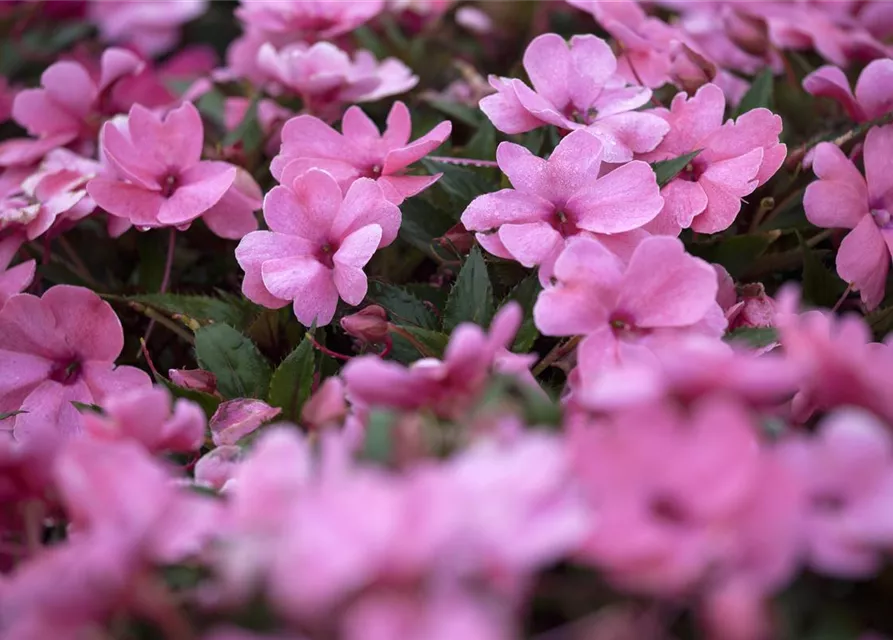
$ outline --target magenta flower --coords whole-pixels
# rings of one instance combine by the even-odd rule
[[[292,41],[307,41],[328,40],[352,31],[373,18],[381,12],[384,7],[384,0],[341,0],[337,2],[322,1],[284,2],[280,0],[243,0],[235,13],[241,22],[249,29],[255,30],[273,37],[284,37]]]
[[[848,407],[833,413],[823,420],[818,435],[793,439],[782,446],[782,459],[798,476],[805,489],[805,545],[810,565],[820,572],[847,579],[868,578],[881,569],[885,553],[893,543],[893,446],[888,427],[867,412]]]
[[[293,301],[294,313],[304,326],[328,324],[333,318],[339,297],[352,306],[359,304],[367,293],[367,282],[363,268],[378,248],[388,245],[396,238],[401,220],[400,210],[385,198],[383,191],[372,179],[357,179],[343,195],[337,181],[328,173],[315,169],[297,177],[289,184],[276,187],[267,194],[264,203],[264,216],[270,231],[252,232],[243,238],[236,250],[236,258],[246,274],[241,290],[250,300],[269,308],[280,308]]]
[[[664,207],[652,227],[657,232],[678,235],[680,229],[690,227],[699,233],[714,233],[728,228],[734,221],[741,208],[741,199],[769,180],[779,169],[786,155],[786,146],[777,141],[783,125],[780,116],[762,108],[751,110],[734,121],[722,122],[725,106],[724,93],[715,85],[709,84],[704,86],[690,99],[683,92],[676,95],[669,110],[656,110],[671,126],[670,131],[655,151],[643,155],[642,159],[652,162],[676,158],[696,151],[700,152],[679,175],[663,188]]]
[[[137,104],[133,107],[128,118],[120,123],[107,122],[102,131],[102,150],[111,175],[94,178],[88,183],[87,190],[98,206],[140,228],[171,226],[185,226],[209,210],[220,201],[234,183],[237,173],[236,167],[224,162],[202,161],[203,127],[198,110],[190,103],[186,103],[161,118]]]
[[[715,271],[709,264],[685,253],[682,243],[674,238],[655,236],[641,241],[634,251],[627,266],[594,238],[580,237],[571,240],[556,262],[554,272],[556,284],[540,293],[534,308],[534,321],[543,334],[560,336],[583,335],[584,339],[579,348],[581,365],[596,370],[599,364],[639,357],[648,344],[690,333],[720,337],[725,330],[726,321],[716,299],[718,283]]]
[[[342,134],[313,116],[301,116],[287,121],[282,131],[282,144],[280,152],[272,161],[271,170],[275,178],[288,183],[292,177],[314,168],[325,170],[337,179],[341,188],[345,190],[359,177],[375,178],[390,201],[398,205],[406,198],[417,194],[435,182],[439,176],[403,176],[407,167],[437,148],[449,137],[452,127],[449,121],[442,122],[422,137],[410,143],[411,119],[409,110],[403,102],[398,101],[393,104],[387,120],[387,128],[381,134],[376,126],[359,107],[349,107],[342,120]]]
[[[0,240],[0,309],[2,309],[8,299],[16,294],[20,293],[30,286],[36,272],[36,261],[31,259],[9,268],[9,266],[25,239],[19,235],[10,235]]]
[[[633,161],[599,177],[605,145],[588,131],[580,130],[565,137],[547,161],[535,156],[522,146],[506,142],[501,143],[497,150],[497,162],[514,187],[476,197],[462,215],[461,221],[468,230],[475,231],[482,246],[498,257],[516,260],[527,267],[540,266],[540,280],[548,282],[554,263],[569,238],[585,232],[608,235],[632,231],[651,221],[661,209],[663,203],[654,173],[648,163]]]
[[[807,187],[803,202],[808,220],[819,227],[853,229],[840,244],[836,261],[839,276],[860,291],[861,299],[869,310],[878,306],[884,298],[887,277],[893,254],[893,172],[889,161],[893,150],[893,125],[868,131],[864,147],[865,178],[839,148],[830,143],[822,143],[816,149],[813,168],[819,179]]]
[[[115,367],[114,362],[123,348],[123,332],[120,322],[109,304],[87,289],[60,284],[47,290],[41,298],[21,293],[10,298],[0,312],[0,369],[16,373],[5,377],[0,389],[0,413],[22,411],[7,421],[17,439],[48,430],[63,434],[74,434],[82,429],[82,416],[72,402],[102,405],[109,396],[126,390],[150,385],[148,374],[133,367]]]
[[[208,0],[161,0],[153,2],[136,2],[125,0],[88,2],[88,17],[98,28],[101,37],[104,41],[130,45],[146,56],[154,56],[166,52],[177,43],[181,26],[207,11]]]
[[[373,101],[408,91],[418,83],[418,79],[405,64],[395,58],[389,58],[379,63],[371,52],[359,49],[352,57],[329,42],[319,42],[311,46],[301,43],[288,45],[278,50],[270,43],[263,44],[257,52],[257,66],[282,90],[300,96],[304,104],[304,109],[328,121],[336,120],[345,104]]]
[[[809,93],[815,96],[830,98],[838,102],[854,122],[861,123],[881,117],[893,108],[893,59],[882,59],[871,62],[864,68],[855,86],[854,96],[848,80],[842,69],[830,65],[824,66],[805,77],[803,81],[803,88]]]
[[[83,416],[84,432],[99,440],[132,440],[143,446],[149,453],[174,452],[191,452],[200,449],[204,441],[206,421],[202,408],[192,401],[181,398],[172,403],[171,394],[163,387],[139,387],[109,397],[103,404],[103,415],[87,411]]]
[[[569,44],[557,34],[544,34],[533,40],[524,54],[523,62],[534,89],[517,79],[490,77],[490,83],[498,94],[483,98],[479,106],[499,130],[510,134],[526,132],[548,124],[567,130],[587,128],[604,142],[604,160],[613,163],[631,161],[634,154],[653,150],[669,130],[667,123],[651,113],[636,111],[651,99],[651,91],[643,87],[629,85],[616,74],[617,62],[608,44],[599,38],[589,35],[572,37]]]

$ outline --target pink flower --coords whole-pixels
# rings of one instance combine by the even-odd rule
[[[150,386],[148,375],[132,367],[115,367],[114,362],[123,348],[123,333],[119,320],[110,306],[90,290],[60,284],[47,290],[41,298],[23,293],[11,297],[0,311],[0,368],[16,375],[6,376],[0,388],[0,413],[22,411],[12,419],[12,429],[17,438],[27,438],[47,430],[62,434],[74,434],[82,429],[82,417],[72,402],[102,405],[109,396],[133,388]]]
[[[741,299],[724,312],[728,321],[730,331],[740,328],[747,327],[753,328],[774,326],[775,308],[775,301],[766,294],[764,287],[760,282],[741,286]]]
[[[341,0],[337,2],[323,1],[281,2],[283,0],[242,0],[235,14],[246,27],[268,35],[286,37],[293,41],[307,41],[328,40],[352,31],[373,18],[381,12],[384,6],[384,0]]]
[[[850,579],[870,577],[880,570],[884,555],[893,543],[893,448],[888,427],[869,413],[854,409],[841,409],[823,420],[818,434],[810,438],[800,437],[786,443],[782,449],[783,460],[798,476],[805,489],[805,512],[804,516],[806,551],[810,565],[817,570],[830,575]]]
[[[331,425],[340,424],[348,413],[344,385],[339,377],[328,377],[302,407],[301,416],[301,424],[312,430],[318,430]]]
[[[273,407],[262,401],[251,399],[236,399],[221,403],[210,420],[209,425],[213,442],[216,446],[233,445],[254,431],[264,423],[269,421],[281,412],[281,408]]]
[[[156,0],[152,2],[135,2],[131,0],[94,0],[89,3],[88,16],[98,27],[101,38],[105,41],[130,45],[145,55],[152,56],[166,52],[176,44],[179,38],[179,27],[204,13],[208,5],[207,0]]]
[[[263,44],[257,52],[257,66],[285,91],[300,96],[304,104],[304,109],[328,121],[336,120],[347,103],[368,102],[408,91],[418,83],[418,79],[409,68],[396,58],[389,58],[379,63],[369,51],[357,50],[352,59],[348,54],[329,42],[320,42],[311,46],[301,43],[288,45],[278,50],[270,43]]]
[[[674,238],[657,236],[646,238],[636,247],[627,266],[595,239],[582,237],[572,239],[556,261],[554,275],[557,283],[541,292],[534,307],[535,324],[544,334],[562,336],[581,335],[586,336],[579,348],[581,366],[597,369],[600,364],[642,356],[649,344],[692,333],[718,337],[723,334],[726,324],[722,311],[715,299],[718,285],[715,272],[709,264],[685,253],[682,243]]]
[[[170,393],[163,387],[140,387],[109,397],[103,404],[103,415],[87,411],[83,416],[84,431],[96,439],[115,440],[132,440],[143,446],[149,453],[172,452],[190,452],[198,450],[204,441],[206,420],[202,409],[195,403],[181,398],[172,404]]]
[[[99,78],[94,78],[83,65],[73,61],[59,61],[47,68],[42,75],[40,88],[21,90],[14,100],[12,112],[14,120],[39,140],[15,140],[4,142],[0,149],[0,164],[28,164],[36,161],[50,149],[75,142],[85,143],[85,153],[90,154],[103,117],[112,114],[106,113],[103,102],[118,81],[141,71],[143,64],[139,57],[124,49],[110,48],[102,54]]]
[[[840,277],[860,291],[861,299],[870,310],[876,308],[883,299],[893,251],[893,172],[891,168],[890,157],[893,152],[893,125],[868,131],[864,147],[865,178],[839,148],[830,143],[822,143],[816,149],[813,168],[819,179],[808,186],[803,201],[807,219],[818,227],[853,229],[841,243],[837,256],[837,270]]]
[[[669,130],[669,126],[653,114],[636,110],[651,99],[651,90],[631,85],[616,75],[617,62],[608,44],[599,38],[589,35],[572,37],[569,44],[557,34],[544,34],[533,40],[524,54],[524,66],[533,85],[534,91],[518,79],[491,77],[490,82],[498,94],[482,98],[480,107],[498,129],[509,134],[526,132],[548,124],[567,130],[587,128],[604,142],[604,161],[615,163],[631,161],[634,154],[653,150]]]
[[[292,111],[279,105],[275,100],[263,99],[257,103],[257,121],[265,138],[264,152],[269,156],[274,156],[278,153],[281,146],[281,134],[283,126],[294,115]],[[247,114],[251,104],[249,98],[237,97],[225,98],[224,107],[224,117],[225,125],[228,131],[233,131],[239,126]]]
[[[342,119],[343,133],[339,133],[319,119],[309,116],[302,116],[288,120],[282,131],[282,145],[278,156],[274,158],[270,168],[275,178],[282,181],[313,168],[323,169],[335,177],[345,191],[357,178],[364,177],[376,179],[389,199],[398,205],[406,198],[417,194],[435,182],[439,176],[404,176],[406,168],[437,148],[449,137],[452,127],[449,121],[442,122],[422,137],[410,143],[411,121],[410,112],[404,103],[397,101],[393,105],[389,114],[385,131],[381,134],[375,125],[358,106],[349,108]]]
[[[809,93],[815,96],[830,98],[838,102],[853,121],[860,123],[879,118],[893,109],[893,60],[889,59],[871,61],[863,70],[855,86],[855,97],[851,91],[849,82],[841,69],[830,65],[825,66],[809,74],[803,81],[803,88]]]
[[[535,156],[522,146],[506,142],[501,143],[497,150],[497,163],[515,187],[476,197],[461,216],[462,223],[469,230],[478,232],[477,237],[482,246],[499,257],[516,260],[527,267],[540,265],[540,280],[547,283],[556,259],[566,245],[567,239],[585,232],[607,235],[632,231],[643,226],[655,217],[663,205],[654,173],[646,163],[635,161],[622,166],[599,178],[605,145],[588,131],[579,130],[565,137],[547,161]]]
[[[213,488],[218,491],[223,490],[228,481],[235,475],[241,462],[242,448],[235,445],[223,445],[215,448],[205,454],[196,462],[194,470],[194,478],[197,485]]]
[[[741,199],[769,180],[781,166],[786,154],[786,146],[777,142],[783,123],[780,117],[763,108],[751,110],[734,121],[722,122],[726,98],[717,86],[709,84],[704,86],[690,99],[683,93],[675,95],[670,110],[656,110],[671,126],[670,131],[654,152],[642,155],[642,159],[652,162],[667,160],[698,151],[697,155],[681,173],[660,191],[665,201],[664,208],[652,226],[654,231],[676,236],[682,228],[690,227],[699,233],[714,233],[728,228],[734,221],[741,208]]]
[[[88,183],[87,190],[98,206],[140,228],[186,225],[209,210],[220,201],[234,183],[237,173],[236,168],[228,163],[200,160],[204,136],[201,118],[196,108],[190,103],[185,103],[161,118],[137,104],[133,107],[128,118],[120,123],[109,122],[102,129],[102,150],[109,169],[109,175],[95,178]]]
[[[36,270],[36,260],[28,260],[9,268],[9,266],[25,239],[18,235],[10,235],[0,240],[0,310],[4,306],[7,300],[16,294],[20,293],[30,286]]]
[[[385,198],[383,191],[372,179],[360,178],[343,194],[336,180],[328,173],[315,169],[294,178],[291,183],[276,187],[267,194],[264,203],[264,216],[270,231],[251,232],[243,238],[236,250],[236,258],[246,274],[241,290],[250,300],[269,308],[279,308],[293,301],[294,313],[304,326],[328,324],[333,318],[339,297],[351,305],[358,305],[367,293],[367,279],[362,269],[378,248],[388,245],[396,238],[401,219],[400,210]]]
[[[141,71],[135,75],[124,77],[116,84],[110,93],[111,102],[117,112],[125,113],[135,104],[139,104],[149,109],[167,109],[177,107],[181,101],[195,99],[188,97],[194,94],[208,81],[208,77],[216,65],[216,55],[210,47],[203,45],[185,46],[160,63],[146,63]],[[174,84],[189,84],[185,90],[176,91],[169,85]]]
[[[352,359],[345,367],[342,374],[346,387],[348,397],[356,407],[386,407],[405,410],[415,410],[425,407],[431,409],[436,415],[447,418],[461,415],[482,391],[487,379],[496,371],[500,371],[500,357],[508,354],[507,350],[521,322],[521,309],[516,303],[508,304],[495,315],[488,333],[472,323],[463,323],[453,331],[442,361],[432,358],[418,360],[408,367],[373,356],[365,356]]]

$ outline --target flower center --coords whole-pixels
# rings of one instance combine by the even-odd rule
[[[78,380],[81,370],[81,363],[75,358],[71,358],[70,360],[57,364],[50,373],[50,379],[64,385],[69,385],[73,384]]]
[[[598,118],[598,110],[592,106],[586,109],[578,109],[575,105],[571,104],[564,109],[564,114],[568,119],[581,124],[588,125],[594,123]]]
[[[333,255],[337,249],[332,243],[326,243],[319,248],[315,256],[318,261],[329,269],[334,269]]]
[[[887,209],[872,209],[871,214],[877,226],[883,229],[893,228],[893,215]]]
[[[178,187],[178,176],[169,173],[161,182],[161,193],[163,197],[167,198],[171,197]]]
[[[706,168],[703,163],[699,163],[697,159],[695,159],[688,163],[685,167],[679,174],[678,177],[683,180],[691,182],[696,182],[704,172]]]
[[[568,216],[566,212],[558,210],[554,214],[552,220],[550,221],[553,228],[565,237],[570,237],[576,235],[579,230],[573,218]]]

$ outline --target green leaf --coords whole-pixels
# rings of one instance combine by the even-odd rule
[[[674,158],[658,162],[652,163],[651,166],[655,173],[658,185],[662,187],[666,185],[685,169],[688,164],[702,151],[697,150],[690,153]]]
[[[225,147],[241,142],[245,152],[250,153],[258,149],[263,142],[263,133],[258,120],[258,104],[262,95],[258,93],[253,97],[249,106],[240,124],[225,136],[221,144]]]
[[[394,325],[395,329],[394,336],[395,339],[405,340],[420,356],[428,357],[428,356],[440,358],[442,355],[449,341],[449,335],[439,332],[410,326]],[[419,358],[395,358],[396,359],[409,362]],[[408,337],[401,336],[400,333],[408,334]]]
[[[137,277],[140,289],[147,291],[158,291],[163,281],[169,238],[169,232],[165,230],[151,230],[137,235],[137,247],[139,258],[139,263],[137,271]]]
[[[484,118],[483,113],[477,109],[462,104],[436,99],[430,99],[425,101],[436,109],[460,122],[476,128],[479,126]]]
[[[826,307],[833,307],[846,289],[846,285],[837,275],[824,265],[821,259],[811,248],[807,246],[802,236],[797,233],[803,255],[802,290],[803,299],[814,304]]]
[[[219,391],[227,398],[261,398],[265,396],[269,385],[271,373],[270,365],[249,339],[230,326],[223,324],[214,324],[199,328],[195,335],[195,346],[197,359],[200,367],[213,373],[217,378]]]
[[[740,279],[748,270],[752,268],[756,259],[765,253],[768,248],[780,236],[778,231],[759,234],[735,236],[721,238],[719,241],[701,244],[697,243],[690,244],[687,248],[690,253],[705,260],[722,265],[734,279]]]
[[[239,327],[243,326],[257,314],[255,308],[241,301],[231,300],[201,295],[163,294],[146,294],[126,297],[116,298],[125,302],[135,302],[152,308],[168,315],[182,315],[202,323],[217,322]]]
[[[893,331],[893,307],[889,307],[884,309],[878,309],[868,315],[866,319],[876,338],[881,341],[889,334]]]
[[[422,163],[431,174],[442,173],[437,185],[450,196],[450,200],[455,208],[457,218],[473,199],[485,193],[495,191],[498,185],[484,176],[481,172],[468,168],[423,158]]]
[[[491,160],[495,157],[496,145],[496,131],[489,120],[484,120],[474,135],[464,149],[464,153],[467,157],[487,160]]]
[[[767,68],[761,73],[755,77],[750,87],[741,100],[738,106],[737,114],[741,115],[753,109],[760,108],[772,109],[773,105],[774,74],[771,68]]]
[[[539,155],[545,139],[546,130],[541,127],[522,135],[521,144],[535,155]]]
[[[516,335],[512,350],[518,353],[526,353],[531,349],[535,341],[540,335],[533,321],[533,308],[539,293],[542,289],[537,275],[531,275],[520,282],[509,294],[503,303],[513,300],[520,304],[524,313],[522,323]]]
[[[70,401],[73,406],[81,413],[88,412],[103,414],[103,409],[99,406],[95,404],[78,402],[79,401]]]
[[[313,379],[315,360],[313,347],[309,340],[305,338],[292,353],[287,356],[275,371],[271,378],[267,400],[270,405],[282,408],[282,418],[295,422],[299,420],[302,407],[310,396]]]
[[[393,432],[398,417],[392,412],[379,410],[375,410],[370,413],[367,424],[362,452],[362,458],[383,464],[387,464],[391,461],[393,453]]]
[[[754,349],[762,348],[772,344],[778,341],[777,331],[773,328],[769,327],[741,327],[729,333],[725,336],[724,340],[730,343],[738,343]]]
[[[174,399],[183,398],[194,402],[200,406],[208,419],[215,413],[222,399],[208,393],[192,389],[188,389],[178,386],[168,379],[158,374],[154,376],[157,383],[166,387]]]
[[[393,321],[403,325],[408,324],[429,329],[436,329],[439,324],[437,318],[430,308],[408,291],[396,286],[376,281],[370,281],[368,295],[371,300],[385,309]]]
[[[0,421],[4,420],[8,418],[13,417],[20,414],[27,413],[27,411],[19,410],[4,412],[0,413]]]
[[[474,246],[462,267],[448,299],[444,316],[444,327],[447,331],[451,331],[461,322],[472,322],[481,326],[487,326],[495,311],[494,307],[493,292],[486,265],[479,247]]]
[[[446,233],[457,222],[448,214],[435,208],[427,202],[419,198],[405,200],[401,207],[403,214],[401,226],[399,232],[401,239],[429,256],[436,255],[432,242]]]
[[[364,24],[353,31],[353,35],[361,48],[372,52],[376,58],[381,59],[388,57],[389,53],[388,48],[378,35],[373,30]]]

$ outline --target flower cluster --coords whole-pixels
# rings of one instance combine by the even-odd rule
[[[17,54],[0,65],[0,597],[0,637],[12,640],[159,637],[181,640],[553,638],[811,638],[837,630],[845,637],[893,637],[886,613],[893,531],[893,13],[884,2],[795,1],[455,3],[448,0],[283,0],[119,2],[80,1],[0,6],[0,46]]]

